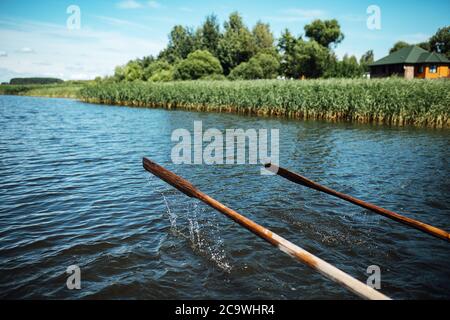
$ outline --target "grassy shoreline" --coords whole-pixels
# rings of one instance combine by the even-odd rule
[[[80,92],[84,85],[80,83],[65,83],[63,84],[35,85],[0,85],[0,95],[9,95],[32,96],[38,97],[59,98],[65,98],[80,99]]]
[[[324,80],[290,81],[267,80],[249,81],[192,81],[161,83],[130,82],[112,83],[69,83],[54,85],[12,86],[0,86],[0,94],[10,94],[49,97],[74,98],[90,103],[173,109],[177,108],[189,110],[212,112],[231,112],[264,116],[273,116],[303,119],[313,119],[333,121],[350,121],[364,123],[381,123],[401,126],[406,125],[442,128],[450,128],[450,80],[433,81],[394,79],[330,79]]]
[[[180,108],[189,110],[227,112],[271,116],[282,116],[301,119],[315,119],[335,121],[350,121],[366,123],[383,123],[395,125],[407,125],[450,128],[450,80],[432,81],[395,79],[347,80],[330,79],[326,80],[291,81],[266,80],[250,81],[194,81],[159,83],[128,83],[91,85],[82,89],[80,93],[82,101],[94,103],[146,107]]]

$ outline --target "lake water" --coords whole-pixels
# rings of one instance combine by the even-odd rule
[[[179,127],[193,131],[193,121],[203,121],[203,128],[280,129],[280,164],[320,183],[450,231],[450,132],[442,130],[303,121],[250,117],[238,115],[91,105],[71,100],[0,96],[0,298],[33,298],[56,299],[90,298],[122,299],[354,299],[354,295],[286,255],[207,206],[185,196],[143,170],[141,157],[146,156],[186,178],[211,196],[364,282],[368,276],[365,269],[373,264],[381,267],[381,291],[395,299],[450,298],[450,244],[443,241],[327,195],[291,183],[277,176],[261,176],[259,165],[217,165],[213,166],[175,165],[171,163],[171,132]],[[81,270],[81,290],[68,290],[66,268],[77,264]]]

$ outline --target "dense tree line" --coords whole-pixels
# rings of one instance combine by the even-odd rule
[[[12,78],[9,83],[9,84],[14,85],[23,85],[42,84],[52,84],[61,83],[64,81],[63,80],[55,78],[54,78],[53,78],[33,77],[35,78]]]
[[[368,51],[359,60],[354,56],[345,55],[340,61],[332,50],[343,41],[344,35],[337,20],[315,20],[304,27],[304,35],[295,36],[287,29],[276,40],[268,24],[259,21],[251,29],[247,27],[239,13],[233,12],[221,27],[216,15],[209,15],[197,29],[177,25],[171,30],[167,47],[156,56],[149,56],[131,61],[125,65],[116,68],[114,76],[106,79],[113,81],[132,81],[139,80],[156,82],[178,80],[215,79],[273,79],[279,77],[292,79],[309,78],[345,78],[360,77],[369,70],[368,65],[374,61],[373,51]],[[448,39],[446,50],[442,43],[442,35],[430,41],[430,47],[438,47],[448,51]]]

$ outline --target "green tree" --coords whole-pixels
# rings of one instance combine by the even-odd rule
[[[296,73],[294,51],[295,53],[295,47],[297,43],[300,39],[296,39],[291,33],[288,29],[285,29],[282,34],[278,42],[278,49],[281,55],[281,73],[288,77],[295,77]]]
[[[215,56],[218,57],[218,48],[221,37],[220,25],[219,24],[216,15],[208,15],[206,19],[202,26],[197,30],[197,49],[207,50]]]
[[[363,69],[361,67],[358,63],[357,58],[353,56],[344,55],[342,61],[338,62],[338,70],[337,77],[348,78],[352,78],[361,77],[363,73]]]
[[[450,26],[446,26],[446,27],[441,28],[430,38],[429,42],[431,50],[441,53],[445,55],[450,59]]]
[[[257,52],[270,53],[276,53],[276,49],[274,45],[274,37],[270,29],[270,25],[263,23],[259,21],[253,28],[252,32],[254,39]]]
[[[292,64],[290,76],[297,79],[303,76],[310,78],[317,78],[322,76],[330,65],[331,57],[330,50],[313,40],[310,41],[298,40],[294,48],[293,54],[290,58]]]
[[[135,60],[138,62],[142,69],[144,69],[154,62],[156,60],[151,54],[150,56],[146,56],[140,59]]]
[[[410,46],[410,44],[406,42],[402,41],[398,41],[398,43],[397,41],[391,49],[390,49],[389,53],[391,54],[397,51],[406,47]]]
[[[237,12],[233,12],[230,16],[228,21],[224,25],[225,33],[219,42],[218,51],[218,56],[225,74],[228,75],[230,71],[241,63],[249,60],[256,52],[256,47],[252,33],[248,29],[244,24],[241,16]]]
[[[278,47],[279,51],[283,54],[288,53],[292,53],[296,43],[298,39],[295,38],[288,29],[285,29],[282,34],[279,40],[278,41]]]
[[[357,58],[354,56],[350,56],[346,54],[340,62],[334,55],[331,62],[324,74],[324,78],[355,78],[362,77],[365,71],[363,64],[359,64]],[[371,60],[370,51],[369,51],[359,60],[369,61]]]
[[[419,43],[416,45],[423,49],[428,51],[432,51],[430,44],[428,41],[423,42]]]
[[[338,44],[343,41],[345,35],[341,32],[340,25],[336,19],[328,20],[323,20],[317,19],[312,22],[304,27],[305,35],[309,38],[314,40],[321,45],[328,48],[332,45],[336,46]]]
[[[115,68],[115,72],[113,77],[114,79],[114,81],[119,82],[125,80],[125,67],[123,66],[118,66]]]
[[[279,73],[280,64],[277,58],[273,54],[260,53],[253,57],[247,62],[244,62],[232,70],[229,76],[231,80],[243,79],[241,80],[264,79],[273,79],[277,77]]]
[[[369,50],[361,56],[360,61],[360,65],[362,69],[364,72],[368,72],[370,68],[369,67],[370,64],[374,62],[374,54],[373,50]]]
[[[194,51],[196,40],[195,34],[190,28],[186,28],[180,25],[176,25],[171,31],[169,37],[169,43],[166,49],[161,52],[158,58],[167,61],[172,64],[177,62],[179,60],[187,58],[190,53]]]
[[[222,74],[222,68],[218,59],[214,57],[211,53],[205,50],[198,50],[188,55],[187,59],[183,60],[176,64],[174,71],[174,79],[179,80],[194,80],[199,79],[205,76],[216,74]]]

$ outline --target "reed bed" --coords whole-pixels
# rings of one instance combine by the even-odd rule
[[[49,97],[56,90],[65,90],[87,102],[95,103],[150,107],[179,108],[204,111],[233,112],[273,116],[283,116],[306,119],[342,120],[373,123],[385,123],[399,125],[412,125],[436,127],[450,127],[450,80],[436,80],[372,79],[328,79],[326,80],[290,81],[272,80],[244,81],[193,81],[162,83],[127,82],[90,84],[81,89],[56,87],[46,89]],[[27,94],[34,93],[30,89]]]

